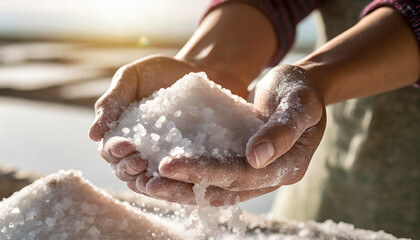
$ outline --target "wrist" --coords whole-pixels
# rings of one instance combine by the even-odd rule
[[[309,57],[302,60],[294,64],[295,65],[305,70],[307,77],[314,86],[322,99],[324,104],[327,105],[337,102],[333,98],[332,94],[334,91],[332,88],[333,84],[329,80],[333,78],[331,75],[325,74],[325,67],[323,63],[314,59],[309,56]]]
[[[248,4],[240,2],[232,1],[221,6],[208,13],[190,39],[176,56],[177,59],[185,61],[193,65],[206,70],[220,73],[227,76],[232,77],[246,86],[259,75],[269,62],[276,49],[276,36],[271,24],[264,14],[254,7]]]
[[[217,73],[217,75],[221,75],[229,77],[233,81],[238,81],[245,85],[247,85],[256,77],[239,70],[241,68],[234,68],[228,59],[222,59],[205,53],[205,48],[197,54],[193,52],[184,52],[182,50],[174,57],[178,60],[186,62],[206,72],[210,72]],[[235,62],[239,63],[239,60]],[[235,61],[234,59],[230,61]]]
[[[181,51],[180,53],[176,55],[175,59],[191,66],[195,68],[195,71],[202,71],[206,73],[209,79],[221,85],[225,88],[229,89],[232,93],[242,97],[242,98],[246,99],[249,93],[247,89],[249,82],[247,77],[243,75],[237,73],[228,68],[228,64],[222,64],[206,59],[199,58],[192,55],[183,55]]]

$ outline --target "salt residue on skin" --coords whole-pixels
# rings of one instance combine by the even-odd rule
[[[123,136],[133,141],[142,158],[148,160],[148,175],[150,176],[157,171],[160,161],[167,156],[192,158],[202,156],[222,159],[226,157],[244,157],[247,141],[260,127],[264,122],[258,118],[254,106],[238,96],[231,94],[230,91],[207,79],[206,73],[190,73],[179,80],[169,88],[156,91],[152,96],[130,105],[122,114],[118,122],[118,126],[107,133],[107,137],[118,136]]]

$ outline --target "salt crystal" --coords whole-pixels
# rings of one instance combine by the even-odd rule
[[[141,143],[141,137],[138,135],[134,135],[134,144],[136,145],[140,145]]]
[[[166,127],[167,130],[169,130],[173,128],[176,128],[176,124],[172,121],[168,122],[168,123]]]
[[[126,135],[130,133],[130,129],[126,127],[122,129],[122,132]]]
[[[11,212],[13,214],[19,214],[20,213],[20,209],[18,208],[13,208]]]
[[[175,147],[175,148],[171,150],[170,155],[171,156],[175,157],[179,157],[184,153],[184,149],[180,147]]]
[[[156,143],[159,141],[160,137],[160,136],[154,133],[152,133],[151,136],[152,140]]]
[[[93,227],[90,228],[88,232],[90,236],[94,237],[98,237],[100,236],[100,232],[97,228],[93,226]]]
[[[179,111],[175,111],[173,115],[176,117],[180,117],[182,113],[182,111],[178,110]]]
[[[68,235],[65,231],[64,233],[61,233],[59,237],[59,240],[63,240],[67,239]]]
[[[182,139],[182,135],[178,129],[174,128],[172,128],[168,133],[166,136],[165,140],[171,143],[174,143]]]
[[[144,126],[140,123],[136,124],[133,128],[133,131],[139,135],[140,137],[144,137],[145,136],[147,132]]]
[[[153,152],[159,152],[160,150],[160,149],[157,145],[153,145],[151,149]]]
[[[161,128],[163,123],[165,122],[166,118],[165,116],[162,116],[156,121],[155,126],[158,130],[159,129]]]
[[[45,224],[46,222],[47,226],[52,227],[54,226],[56,222],[55,218],[53,218],[47,217],[45,221]]]
[[[187,138],[182,138],[181,141],[180,139],[178,143],[179,147],[180,147],[184,149],[188,149],[189,151],[188,147],[192,144],[191,140],[190,140]]]

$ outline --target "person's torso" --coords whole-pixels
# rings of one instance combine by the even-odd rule
[[[292,186],[284,187],[279,193],[272,209],[276,216],[304,220],[313,219],[319,221],[330,219],[352,223],[357,227],[378,230],[382,229],[401,237],[420,237],[420,168],[420,89],[410,86],[394,91],[366,98],[352,100],[327,107],[327,128],[321,144],[314,156],[305,176],[301,182]],[[354,25],[358,21],[361,10],[371,1],[325,0],[320,2],[320,10],[325,26],[325,34],[327,41]]]

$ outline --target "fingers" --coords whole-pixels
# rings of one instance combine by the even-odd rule
[[[137,189],[136,184],[136,180],[132,180],[134,181],[127,181],[126,184],[128,188],[134,192],[141,194],[143,194],[142,192]]]
[[[124,181],[134,181],[137,177],[138,176],[128,174],[126,170],[121,168],[123,168],[125,167],[120,164],[125,162],[120,162],[118,163],[113,163],[112,162],[111,167],[115,175],[120,179]]]
[[[140,153],[134,153],[134,154],[127,156],[122,160],[127,162],[126,166],[127,168],[126,169],[127,173],[131,175],[135,175],[143,172],[146,170],[148,165],[146,160],[142,159]]]
[[[294,184],[302,179],[309,165],[310,161],[322,138],[325,127],[325,113],[318,124],[305,130],[304,132],[294,144],[293,147],[266,167],[259,169],[252,168],[248,170],[246,179],[254,179],[250,181],[246,184],[249,188],[262,187],[277,186]]]
[[[290,107],[284,107],[280,105],[265,124],[249,139],[246,150],[246,154],[249,164],[255,168],[263,168],[288,151],[295,143],[303,133],[307,129],[315,125],[319,120],[324,107],[320,104],[317,109],[312,109],[309,103],[299,102],[290,97],[289,102],[295,102],[295,104]],[[299,109],[302,105],[307,106],[303,109]],[[297,101],[300,104],[296,104]]]
[[[138,190],[154,198],[167,200],[167,201],[185,204],[196,204],[196,197],[193,188],[193,184],[177,181],[163,177],[157,177],[149,178],[142,176],[136,181],[137,185],[144,191]],[[248,200],[259,196],[275,190],[277,187],[266,188],[255,190],[234,192],[236,191],[228,191],[214,186],[210,186],[206,189],[205,200],[212,206],[217,206],[232,205],[239,201],[240,202]]]
[[[95,109],[95,119],[89,130],[89,137],[94,141],[99,141],[103,138],[105,133],[112,127],[112,123],[117,120],[121,112],[121,104],[115,99],[105,95],[98,100]]]
[[[290,78],[296,78],[291,83],[285,82],[280,83],[275,79],[284,78],[283,73],[275,74],[276,73],[268,74],[261,85],[257,90],[256,106],[258,110],[265,113],[270,116],[267,122],[249,139],[246,150],[246,156],[250,165],[256,168],[264,168],[285,153],[289,151],[305,130],[317,124],[322,117],[324,107],[322,101],[317,92],[309,87],[305,81],[300,79],[305,79],[301,72],[294,70],[294,77],[286,76]],[[281,84],[286,85],[280,89]]]
[[[126,138],[120,137],[116,136],[118,137],[112,137],[108,140],[104,139],[99,143],[98,147],[98,151],[101,156],[107,161],[113,163],[117,163],[123,158],[130,155],[130,154],[134,153],[135,150],[135,146],[133,142]]]
[[[146,170],[147,166],[147,161],[141,158],[140,153],[136,152],[134,144],[128,139],[121,137],[112,137],[107,141],[103,139],[98,146],[98,150],[100,154],[106,161],[110,162],[114,173],[118,178],[124,181],[131,181],[135,180],[138,175]]]
[[[122,159],[117,163],[112,163],[111,166],[113,170],[115,175],[120,179],[124,181],[134,181],[140,173],[142,173],[146,170],[147,166],[147,161],[143,160],[138,152],[133,154],[128,156]]]
[[[202,183],[212,185],[230,191],[241,191],[293,184],[300,180],[304,175],[314,152],[319,144],[321,140],[325,127],[325,113],[318,124],[305,130],[304,132],[288,151],[269,165],[263,168],[256,169],[249,165],[244,158],[236,158],[225,160],[203,158],[199,159],[173,158],[169,157],[164,159],[159,166],[159,171],[163,176],[171,179],[194,184]]]
[[[212,185],[231,190],[235,189],[245,182],[242,178],[247,171],[250,167],[245,158],[235,158],[215,159],[211,159],[204,157],[198,159],[180,158],[166,157],[168,158],[163,159],[159,166],[159,171],[163,176],[171,179],[195,184],[200,183]],[[241,188],[245,188],[245,186],[241,186]]]
[[[137,88],[137,72],[136,68],[130,65],[126,65],[119,69],[113,77],[111,85],[107,91],[95,104],[95,119],[90,128],[89,137],[96,142],[101,140],[106,132],[111,128],[113,123],[117,120],[121,112],[121,108],[128,105],[132,102],[136,100]]]

